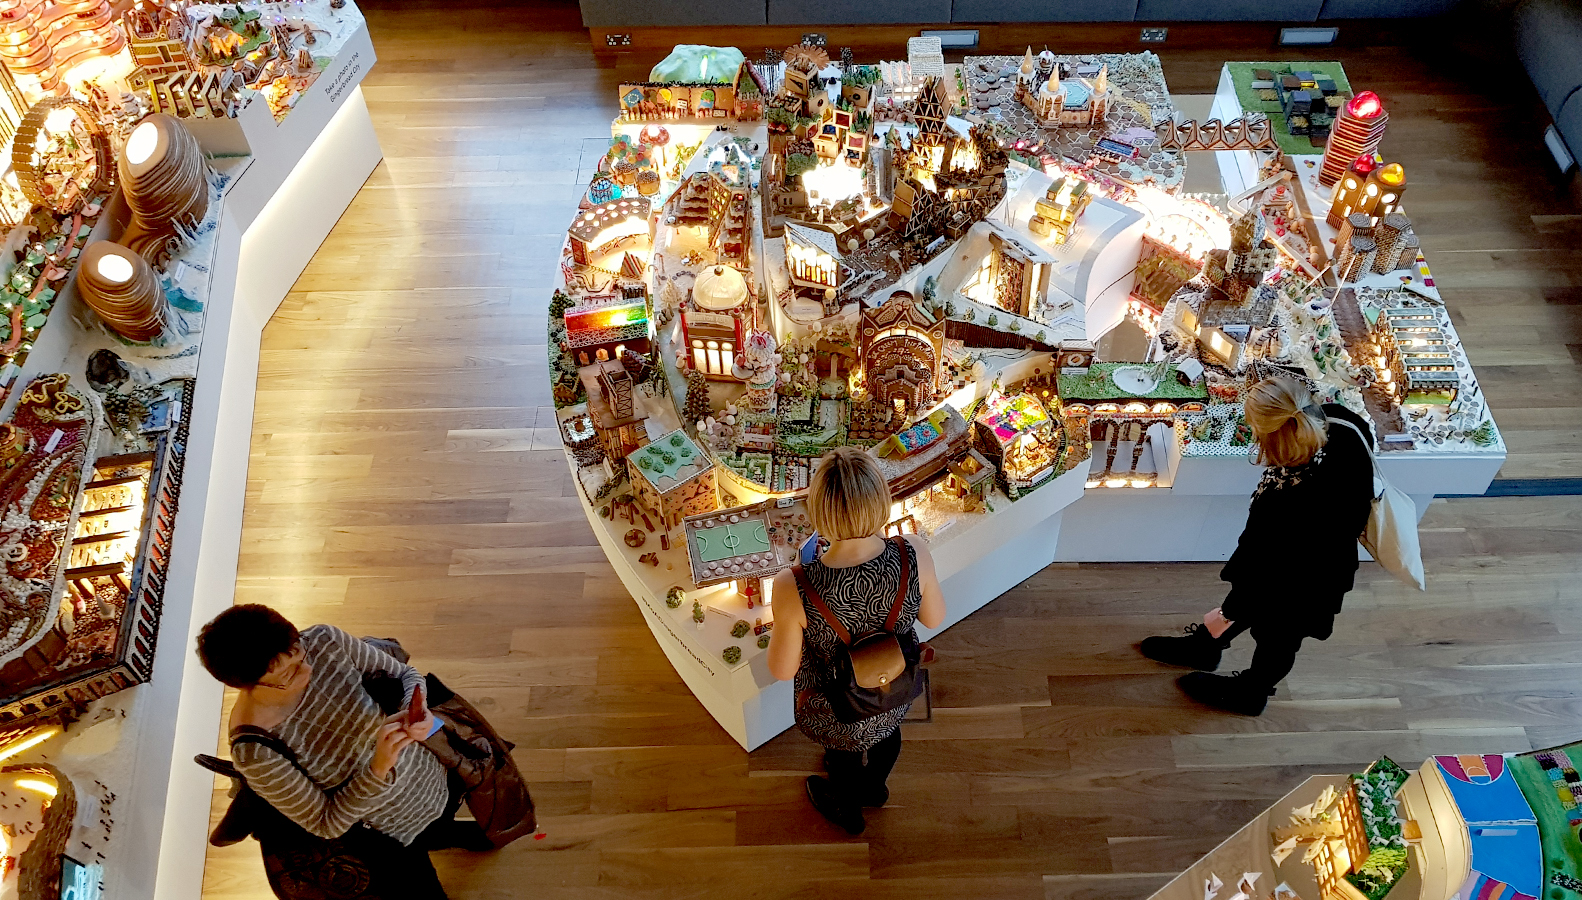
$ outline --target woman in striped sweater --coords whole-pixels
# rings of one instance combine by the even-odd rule
[[[444,897],[426,851],[452,845],[484,850],[490,846],[476,823],[451,820],[461,797],[448,786],[447,772],[427,748],[414,745],[430,735],[436,722],[423,703],[421,720],[410,722],[405,712],[387,717],[364,687],[364,675],[398,678],[403,686],[403,711],[412,705],[414,691],[425,682],[417,670],[336,627],[318,624],[300,632],[278,612],[260,604],[233,606],[204,627],[198,638],[198,654],[209,673],[239,691],[229,722],[233,738],[244,725],[265,731],[290,749],[295,761],[262,743],[236,741],[232,748],[233,762],[253,791],[313,836],[336,839],[361,824],[393,839],[409,852],[397,850],[381,863],[398,868],[415,896]]]

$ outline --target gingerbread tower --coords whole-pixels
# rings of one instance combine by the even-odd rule
[[[1324,155],[1319,175],[1319,183],[1324,186],[1333,186],[1360,155],[1376,153],[1388,122],[1388,114],[1378,96],[1369,90],[1359,93],[1341,107],[1340,115],[1335,120]]]
[[[1357,157],[1335,187],[1331,207],[1326,218],[1329,225],[1338,229],[1343,221],[1361,206],[1366,180],[1375,168],[1375,162],[1371,153]]]

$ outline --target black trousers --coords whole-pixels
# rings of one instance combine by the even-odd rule
[[[1217,639],[1222,647],[1228,647],[1233,639],[1244,632],[1250,631],[1256,644],[1251,665],[1239,676],[1254,686],[1272,692],[1276,685],[1287,676],[1294,666],[1295,659],[1304,639],[1299,630],[1288,623],[1247,623],[1238,619]]]
[[[897,761],[902,744],[900,729],[896,728],[890,735],[880,741],[864,753],[826,748],[824,755],[825,769],[837,801],[854,808],[866,805],[885,788],[888,777]]]
[[[302,838],[303,833],[278,836],[268,833],[259,836],[266,875],[276,897],[285,900],[445,900],[446,895],[426,849],[417,845],[407,846],[359,822],[337,839]]]

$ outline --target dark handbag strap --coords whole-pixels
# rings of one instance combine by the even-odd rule
[[[205,754],[198,754],[193,757],[195,763],[215,774],[234,779],[238,779],[242,777],[235,767],[232,761]]]
[[[234,755],[234,750],[237,745],[243,743],[257,744],[266,747],[287,760],[300,771],[306,774],[293,750],[278,737],[271,732],[253,725],[241,725],[234,728],[230,743]]]
[[[828,607],[819,592],[815,589],[805,573],[803,566],[799,563],[792,567],[793,575],[805,599],[809,601],[836,633],[838,638],[849,647],[852,641],[850,633]]]
[[[853,641],[849,632],[829,608],[820,594],[813,586],[800,562],[792,567],[792,573],[803,595],[815,608],[836,633],[838,638],[849,647]],[[900,577],[896,596],[888,612],[883,629],[886,633],[893,633],[906,599],[909,587],[910,573],[909,556],[904,538],[897,536],[889,539],[896,547],[900,555]]]
[[[910,576],[908,547],[904,538],[900,536],[896,536],[890,539],[896,546],[900,555],[900,578],[896,596],[885,621],[884,630],[893,634],[908,592]]]

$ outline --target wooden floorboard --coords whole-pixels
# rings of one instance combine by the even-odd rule
[[[684,689],[596,546],[557,446],[546,383],[544,326],[562,229],[607,135],[616,85],[656,60],[597,64],[573,4],[365,3],[380,60],[363,86],[386,156],[264,333],[237,599],[274,604],[296,620],[400,638],[418,663],[464,692],[502,729],[531,781],[546,835],[489,855],[437,854],[453,898],[909,898],[922,896],[1078,900],[1142,898],[1307,775],[1347,770],[1386,752],[1411,765],[1433,752],[1518,750],[1582,737],[1582,497],[1437,500],[1422,525],[1430,590],[1411,592],[1366,566],[1330,641],[1309,644],[1263,718],[1224,717],[1183,700],[1168,673],[1135,654],[1138,638],[1178,627],[1224,593],[1213,565],[1061,565],[1046,569],[937,639],[934,722],[906,726],[890,804],[857,839],[832,829],[805,805],[800,780],[820,767],[818,750],[794,730],[744,754]],[[1582,216],[1542,155],[1537,102],[1509,61],[1469,66],[1460,45],[1338,52],[1353,83],[1380,91],[1393,112],[1385,150],[1411,174],[1408,202],[1428,256],[1511,449],[1505,476],[1552,477],[1578,473],[1582,411]],[[204,894],[213,900],[269,897],[253,842],[210,852]],[[1212,93],[1225,51],[1160,49],[1175,93]],[[1246,665],[1249,648],[1234,648],[1225,667]]]

